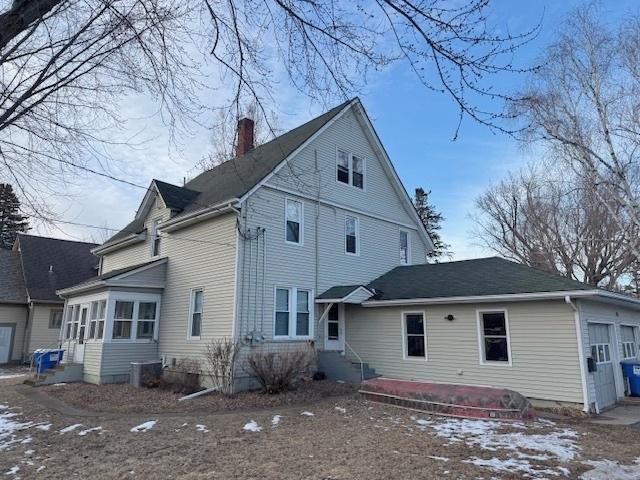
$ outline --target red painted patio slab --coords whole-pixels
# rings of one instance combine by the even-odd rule
[[[534,420],[537,416],[526,397],[512,390],[495,388],[464,385],[416,382],[384,378],[369,379],[362,383],[360,393],[367,399],[402,407],[415,409],[435,414],[471,418],[480,418],[510,420]]]

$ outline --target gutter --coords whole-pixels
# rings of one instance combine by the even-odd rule
[[[95,255],[102,255],[121,248],[132,244],[137,243],[146,239],[146,232],[139,233],[133,233],[114,243],[107,244],[101,245],[89,251]]]
[[[159,229],[163,232],[171,232],[219,215],[228,211],[235,211],[239,201],[236,197],[228,201],[206,208],[196,211],[186,215],[174,218],[162,223]]]
[[[579,363],[580,367],[581,381],[583,400],[583,411],[586,413],[590,413],[587,382],[587,376],[585,360],[580,316],[578,308],[569,295],[565,295],[565,302],[570,306],[574,313],[574,318],[576,331]]]

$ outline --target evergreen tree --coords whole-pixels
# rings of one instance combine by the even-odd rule
[[[0,248],[7,249],[11,249],[16,239],[18,233],[27,231],[28,227],[27,217],[20,214],[20,203],[10,184],[0,183]]]
[[[427,254],[427,260],[437,262],[443,257],[451,257],[453,253],[449,250],[450,245],[443,242],[439,232],[444,218],[441,213],[437,212],[434,205],[429,204],[428,196],[431,192],[425,192],[423,188],[415,188],[414,206],[434,245],[434,249]]]

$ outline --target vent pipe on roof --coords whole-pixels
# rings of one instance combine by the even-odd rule
[[[245,117],[238,121],[237,129],[236,150],[236,157],[240,157],[249,151],[254,148],[254,121]]]
[[[52,273],[53,271],[53,267],[51,264],[49,267],[49,272]]]

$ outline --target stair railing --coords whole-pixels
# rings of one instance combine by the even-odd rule
[[[351,351],[358,361],[360,365],[361,382],[362,381],[364,381],[364,366],[363,368],[364,363],[362,359],[359,355],[349,344],[345,339],[344,345]]]

